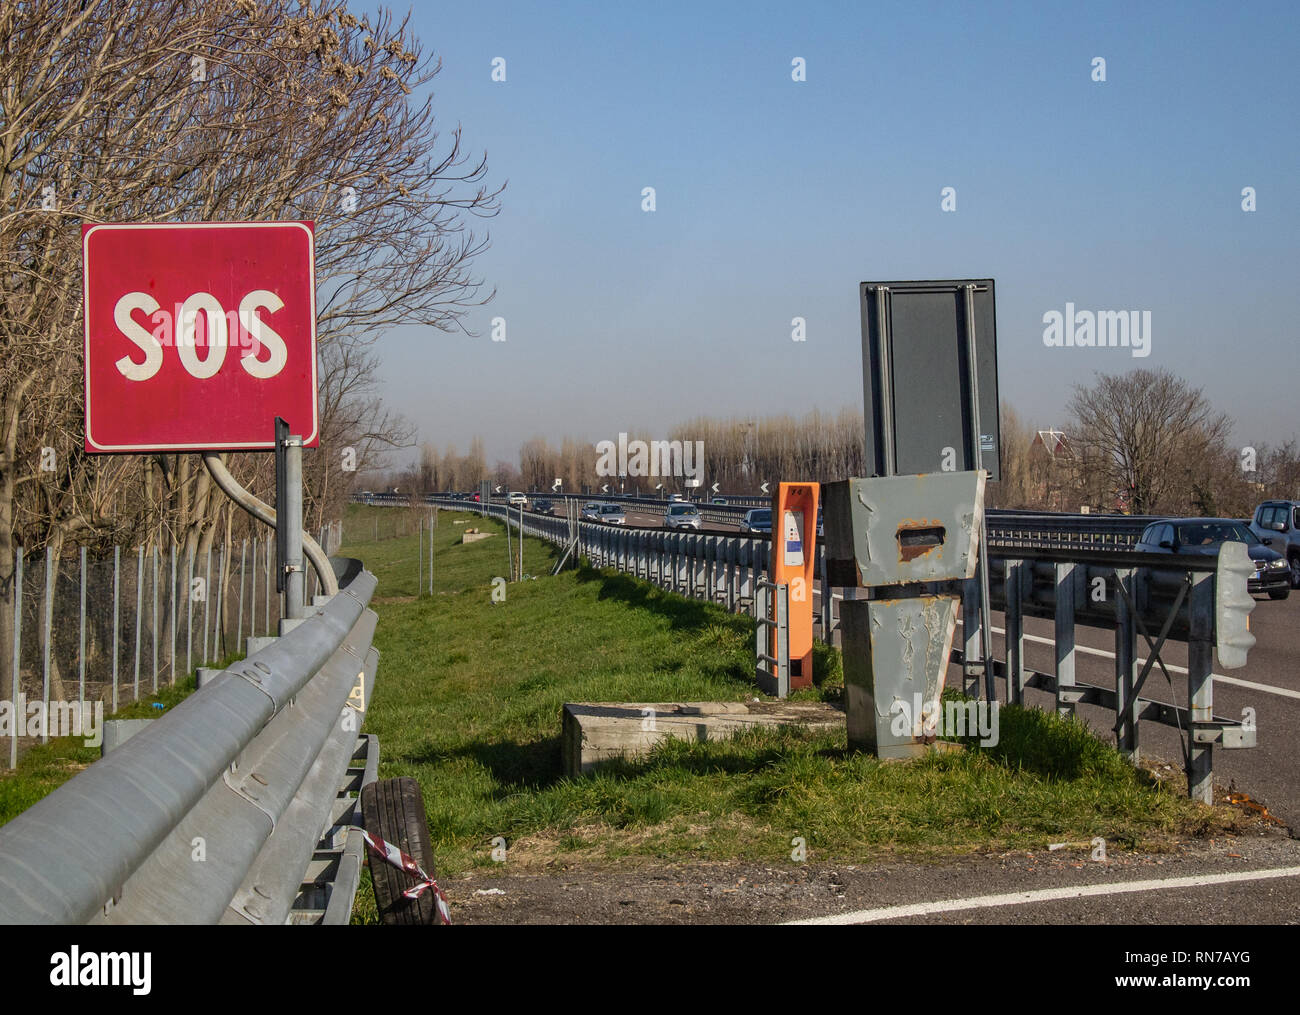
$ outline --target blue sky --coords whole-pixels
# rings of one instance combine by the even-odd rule
[[[1001,394],[1029,423],[1061,426],[1072,385],[1104,372],[1167,366],[1199,387],[1234,420],[1239,441],[1280,440],[1300,432],[1296,312],[1298,34],[1294,7],[1283,4],[867,4],[863,3],[437,4],[420,1],[412,10],[417,36],[444,61],[434,85],[435,109],[446,129],[462,123],[467,148],[488,153],[490,182],[509,182],[477,270],[499,295],[465,322],[480,338],[405,327],[383,338],[383,397],[440,448],[483,436],[489,457],[513,460],[519,443],[536,434],[602,440],[637,427],[658,434],[685,418],[862,407],[858,282],[881,279],[995,277]],[[1047,348],[1042,315],[1071,301],[1078,309],[1151,311],[1152,355],[1140,360],[1125,349]],[[807,342],[791,342],[791,318],[807,319]],[[506,342],[490,341],[489,321],[506,318]],[[941,211],[942,188],[956,188],[957,211]],[[642,187],[656,188],[656,211],[642,212]],[[792,58],[805,58],[807,81],[791,81]],[[492,58],[506,58],[506,82],[492,81]],[[1243,212],[1241,190],[1255,187],[1257,211]],[[1092,81],[1092,59],[1105,58],[1106,81]]]

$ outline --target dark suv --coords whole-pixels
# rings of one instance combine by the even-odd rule
[[[1285,599],[1289,596],[1290,577],[1286,560],[1281,554],[1264,545],[1245,523],[1236,519],[1213,518],[1175,518],[1159,520],[1148,525],[1134,548],[1137,552],[1217,555],[1222,544],[1231,541],[1244,542],[1256,569],[1254,574],[1248,578],[1248,591],[1252,594],[1267,593],[1271,599]]]
[[[1288,560],[1291,588],[1300,589],[1300,502],[1280,500],[1262,502],[1255,511],[1250,527],[1253,533],[1264,543],[1283,555]]]

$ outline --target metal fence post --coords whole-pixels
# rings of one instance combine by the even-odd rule
[[[112,643],[112,708],[115,713],[119,706],[119,649],[120,627],[120,565],[121,547],[115,544],[114,549],[113,580],[113,620]]]
[[[244,652],[243,627],[246,571],[246,560],[248,545],[248,541],[246,537],[241,543],[241,555],[239,585],[239,594],[237,632],[237,639],[235,649],[237,654]]]
[[[256,637],[257,598],[256,593],[256,586],[258,574],[257,569],[257,557],[258,541],[256,535],[252,536],[250,575],[250,637]]]
[[[193,668],[192,656],[193,648],[193,633],[192,629],[194,608],[193,594],[194,590],[194,551],[187,548],[186,576],[187,626],[186,659],[187,664],[186,671],[187,679]]]
[[[170,660],[169,685],[174,686],[176,677],[177,637],[177,544],[173,542],[170,555],[170,581],[169,585],[170,593]]]
[[[225,630],[224,625],[224,612],[225,608],[224,593],[226,566],[226,548],[223,542],[218,555],[218,583],[215,610],[213,637],[213,647],[215,659],[219,662],[223,657],[223,646]]]
[[[79,673],[78,696],[79,706],[85,699],[86,657],[86,596],[87,574],[87,548],[82,546],[79,553],[80,563],[80,597],[79,620]]]
[[[416,596],[418,598],[423,587],[423,569],[424,547],[424,530],[423,517],[417,519],[418,525],[417,579],[416,588]]]
[[[56,575],[52,545],[46,544],[46,565],[43,622],[44,641],[43,648],[43,694],[44,710],[42,724],[42,743],[47,743],[49,739],[49,728],[50,675],[54,584]],[[15,714],[15,723],[19,717]]]
[[[1076,683],[1075,674],[1075,594],[1074,577],[1075,563],[1056,563],[1056,594],[1054,616],[1055,629],[1056,687],[1056,706],[1059,716],[1069,716],[1074,714],[1074,704],[1063,699],[1063,692]]]
[[[143,600],[144,580],[144,548],[142,543],[137,549],[137,586],[135,628],[134,661],[133,683],[134,699],[138,702],[139,694]]]
[[[16,549],[14,580],[14,637],[12,657],[11,686],[11,699],[16,710],[21,690],[21,666],[22,596],[24,553],[24,548],[20,544]],[[10,768],[16,767],[19,735],[19,725],[16,714],[12,729],[10,751]]]
[[[159,629],[158,614],[159,600],[158,591],[160,554],[159,547],[155,544],[152,548],[151,554],[152,562],[152,602],[151,611],[152,633],[152,693],[156,694],[158,690],[158,655]]]
[[[264,594],[263,600],[264,604],[264,635],[270,636],[272,630],[271,623],[271,598],[272,594],[271,565],[272,541],[268,539],[265,543],[263,558]],[[278,567],[280,562],[276,561]]]
[[[211,547],[210,544],[205,553],[205,570],[203,588],[202,652],[204,666],[210,661],[209,644],[209,623],[211,592]]]

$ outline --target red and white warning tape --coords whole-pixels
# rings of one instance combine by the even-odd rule
[[[447,925],[451,923],[449,906],[445,896],[435,880],[422,870],[415,860],[396,846],[362,829],[362,835],[372,854],[418,878],[420,882],[403,891],[403,897],[414,900],[430,888],[435,892],[437,910],[442,924]]]

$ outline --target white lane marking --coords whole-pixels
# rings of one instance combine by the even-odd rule
[[[1269,685],[1230,676],[1212,673],[1211,677],[1213,681],[1247,688],[1300,700],[1300,691]],[[1114,653],[1084,645],[1076,645],[1077,652],[1111,659],[1115,659]],[[1052,639],[1025,633],[1025,640],[1047,645],[1055,645]],[[1176,664],[1165,663],[1166,668],[1173,672],[1186,675],[1189,670]],[[1006,630],[992,625],[991,630],[995,633],[1005,635]],[[1145,665],[1146,659],[1141,657],[1136,661],[1139,666]],[[960,627],[963,623],[959,618],[957,623]]]
[[[1300,876],[1300,866],[1238,872],[1046,889],[884,907],[804,920],[790,921],[791,925],[848,925],[966,910],[1019,905],[1038,902],[1198,887]]]

